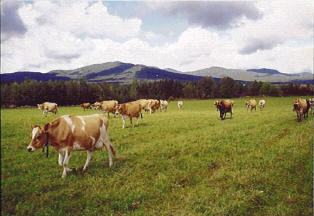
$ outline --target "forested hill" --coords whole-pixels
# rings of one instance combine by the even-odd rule
[[[155,67],[137,64],[126,63],[115,61],[117,62],[109,62],[101,64],[95,64],[71,70],[54,70],[47,73],[33,72],[18,72],[1,74],[1,82],[21,82],[25,80],[45,81],[52,80],[50,81],[63,80],[78,80],[83,79],[90,83],[100,83],[104,81],[108,83],[121,84],[131,84],[134,80],[143,81],[153,81],[165,79],[171,79],[185,82],[188,81],[198,81],[203,77],[210,76],[217,80],[218,80],[224,77],[229,77],[235,80],[250,82],[255,80],[264,82],[277,83],[288,83],[313,84],[313,74],[309,73],[291,74],[282,73],[278,71],[264,68],[260,69],[251,69],[247,70],[235,69],[228,69],[220,67],[213,67],[195,71],[184,73],[170,68],[162,69]]]
[[[104,81],[108,83],[125,84],[130,84],[133,80],[144,81],[152,81],[166,79],[172,79],[185,82],[188,81],[195,81],[200,80],[202,76],[193,75],[189,74],[177,73],[171,72],[167,70],[160,69],[156,67],[151,67],[143,65],[136,65],[127,63],[117,62],[109,62],[107,63],[90,65],[88,66],[72,70],[54,70],[47,73],[43,73],[19,72],[8,74],[1,74],[1,80],[5,82],[15,81],[20,82],[26,79],[34,80],[38,81],[59,80],[78,80],[83,79],[90,83],[93,82],[100,83]]]

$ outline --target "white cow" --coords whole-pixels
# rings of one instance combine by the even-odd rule
[[[43,110],[43,116],[44,114],[46,118],[49,111],[50,112],[51,112],[55,114],[58,112],[58,108],[56,103],[45,102],[42,104],[37,104],[38,108],[39,109]]]
[[[180,111],[183,107],[183,101],[178,101],[178,104],[177,104]]]
[[[168,103],[166,100],[160,100],[160,111],[167,111]]]
[[[260,110],[263,110],[264,107],[266,102],[264,101],[266,100],[259,100],[259,104]]]

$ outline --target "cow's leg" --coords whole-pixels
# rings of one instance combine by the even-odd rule
[[[107,114],[109,120],[109,110],[107,113]]]
[[[62,152],[63,153],[59,152],[59,155],[58,162],[60,166],[63,166],[64,157],[64,153]]]
[[[112,145],[111,144],[107,130],[106,132],[105,130],[102,134],[102,138],[105,146],[107,150],[109,161],[109,167],[111,167],[113,163],[113,155],[115,155],[116,154],[114,149]]]
[[[87,150],[87,159],[85,164],[83,168],[83,173],[85,171],[91,159],[93,153],[94,152]]]
[[[65,153],[64,161],[63,162],[63,166],[64,170],[63,171],[62,178],[64,178],[67,174],[67,172],[73,170],[69,168],[68,169],[68,165],[71,155],[71,151],[70,151],[67,149]]]
[[[231,117],[232,119],[232,107],[230,110]]]
[[[122,115],[122,122],[123,122],[122,127],[124,130],[125,126],[125,119],[126,119],[125,115]]]
[[[130,122],[132,126],[133,128],[134,126],[132,121],[132,117],[130,115],[129,119],[130,117]]]
[[[136,126],[140,125],[139,124],[139,116],[137,117]]]

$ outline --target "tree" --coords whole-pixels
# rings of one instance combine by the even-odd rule
[[[194,96],[193,93],[193,86],[192,82],[187,82],[183,89],[183,93],[184,97],[188,98],[192,98]]]
[[[213,97],[213,93],[214,85],[215,85],[214,81],[212,77],[203,77],[197,84],[197,86],[199,90],[199,97],[202,98],[208,98]]]
[[[262,82],[261,81],[257,82],[256,80],[251,84],[249,86],[249,93],[253,96],[255,96],[259,94],[261,86],[262,86]]]
[[[270,95],[271,85],[270,83],[266,82],[267,83],[263,83],[260,89],[260,95]]]
[[[233,97],[235,96],[237,92],[235,91],[237,90],[236,87],[235,83],[236,83],[232,78],[228,77],[225,77],[221,79],[219,83],[220,83],[220,93],[222,97],[228,98]]]

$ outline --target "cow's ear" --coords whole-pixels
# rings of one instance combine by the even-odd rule
[[[31,123],[30,126],[32,130],[34,127]]]
[[[44,127],[44,131],[47,132],[51,126],[51,123],[47,123]]]

